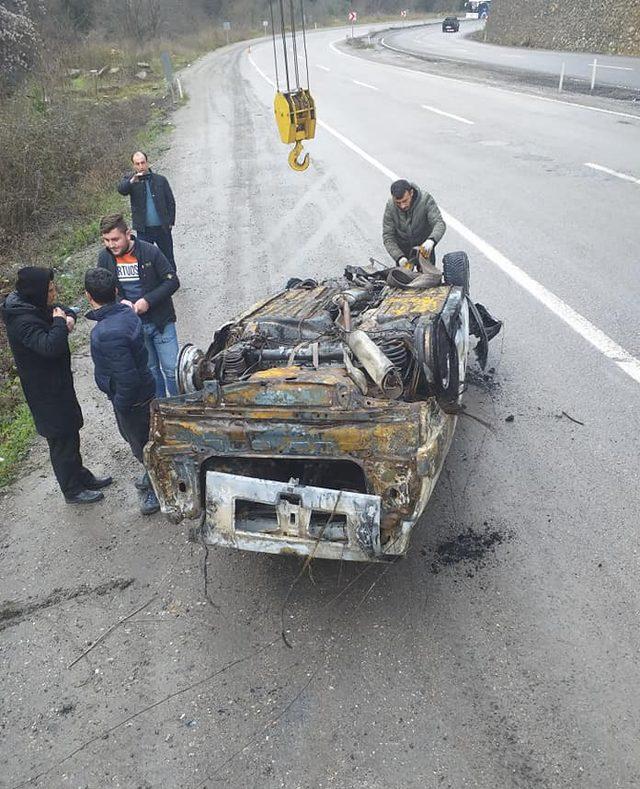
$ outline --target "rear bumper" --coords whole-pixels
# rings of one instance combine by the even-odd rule
[[[412,523],[403,524],[400,535],[392,544],[381,547],[380,538],[381,500],[379,496],[300,485],[294,479],[287,483],[210,471],[206,475],[206,517],[203,538],[209,544],[251,551],[354,561],[381,561],[406,553]]]

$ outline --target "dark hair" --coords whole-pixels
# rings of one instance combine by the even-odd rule
[[[146,152],[141,150],[137,150],[131,155],[130,159],[133,164],[133,157],[134,157],[136,153],[140,153],[144,156],[146,161],[148,161],[148,156]]]
[[[117,279],[115,273],[105,268],[93,268],[86,271],[84,281],[85,289],[94,301],[101,305],[109,304],[114,302],[116,298]]]
[[[127,223],[122,214],[110,214],[102,217],[99,227],[101,235],[108,233],[116,229],[126,233],[129,229]]]
[[[391,194],[395,199],[401,199],[408,190],[409,192],[412,188],[411,184],[405,179],[399,179],[392,183],[390,188]]]

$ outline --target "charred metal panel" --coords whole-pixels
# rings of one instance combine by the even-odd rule
[[[281,539],[285,540],[289,551],[303,555],[316,554],[319,550],[321,555],[332,554],[332,559],[346,553],[364,560],[370,560],[380,555],[380,500],[377,496],[299,485],[295,480],[285,483],[209,471],[206,475],[206,528],[204,537],[207,542],[266,552],[282,552]],[[327,533],[336,517],[344,520],[344,531],[335,539],[327,539]],[[262,505],[273,510],[273,516],[261,518],[258,509],[254,518],[246,505]],[[239,501],[246,509],[236,507]],[[312,529],[314,517],[317,523]]]

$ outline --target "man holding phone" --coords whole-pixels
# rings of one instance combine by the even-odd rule
[[[175,223],[176,211],[175,199],[168,181],[165,177],[151,170],[147,154],[142,151],[137,151],[130,157],[134,170],[123,177],[118,186],[120,194],[131,197],[132,224],[140,240],[156,244],[176,271],[173,246],[172,229]]]

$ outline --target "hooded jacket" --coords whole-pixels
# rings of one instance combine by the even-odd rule
[[[82,413],[74,389],[66,320],[61,317],[52,318],[52,308],[47,306],[48,287],[52,277],[51,269],[28,267],[20,270],[16,290],[8,295],[1,308],[1,312],[18,374],[27,403],[31,411],[38,433],[47,438],[57,438],[77,432],[83,425]]]
[[[97,322],[91,333],[91,353],[95,368],[94,374],[97,386],[112,402],[115,409],[120,412],[125,412],[134,406],[151,400],[155,393],[155,381],[148,367],[148,354],[145,346],[141,320],[129,306],[113,302],[88,313],[86,317]]]
[[[138,261],[140,281],[142,285],[144,298],[149,302],[149,310],[141,316],[144,323],[151,323],[162,332],[167,324],[176,321],[176,316],[171,296],[180,286],[177,275],[169,262],[159,249],[153,244],[134,238],[134,246],[132,250]],[[98,267],[107,268],[117,276],[117,265],[113,254],[106,248],[101,250],[98,257]]]
[[[176,210],[175,199],[168,181],[165,177],[150,170],[147,177],[154,203],[164,229],[168,230],[175,224]],[[147,198],[146,179],[131,183],[132,172],[124,175],[117,187],[120,194],[130,196],[133,228],[138,231],[143,231],[146,226],[146,208]]]
[[[413,247],[423,244],[427,239],[432,239],[437,244],[443,236],[446,230],[446,226],[439,209],[434,199],[429,193],[415,185],[411,184],[414,194],[412,202],[408,211],[402,211],[396,206],[392,197],[388,201],[385,209],[383,221],[383,243],[388,253],[397,263],[401,257],[412,258],[411,251]]]

